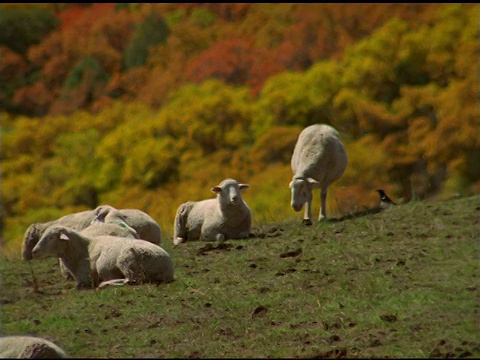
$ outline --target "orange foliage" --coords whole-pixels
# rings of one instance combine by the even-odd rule
[[[7,82],[18,76],[22,76],[28,69],[28,66],[23,57],[8,48],[4,46],[0,46],[1,59],[0,64],[0,72],[2,81]]]
[[[255,92],[258,92],[266,79],[271,76],[282,71],[283,67],[279,64],[268,50],[253,47],[253,38],[247,38],[241,39],[233,38],[218,41],[205,51],[191,61],[186,69],[186,79],[196,82],[200,82],[210,77],[214,77],[222,80],[229,84],[238,85],[242,85],[246,84],[253,88]]]
[[[46,115],[49,109],[49,105],[53,100],[53,96],[45,85],[40,82],[38,82],[33,85],[24,87],[17,91],[13,99],[13,104],[17,106],[22,107],[24,112],[29,114],[33,116],[41,116]]]

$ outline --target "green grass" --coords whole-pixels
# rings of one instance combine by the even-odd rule
[[[100,291],[88,290],[76,291],[73,282],[61,278],[57,259],[35,260],[31,262],[8,259],[2,261],[1,328],[2,334],[36,334],[58,342],[72,357],[180,357],[184,358],[307,357],[379,357],[383,358],[480,357],[479,275],[480,245],[480,196],[437,202],[413,202],[378,213],[352,214],[308,227],[301,224],[301,217],[272,224],[256,224],[251,239],[215,243],[191,242],[174,249],[169,238],[162,245],[173,257],[176,270],[175,281],[169,284],[113,287]]]

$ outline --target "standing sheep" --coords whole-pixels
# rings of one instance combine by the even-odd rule
[[[32,251],[33,258],[43,258],[53,256],[60,257],[68,269],[72,273],[77,284],[77,289],[103,286],[103,282],[137,283],[152,282],[169,282],[173,281],[174,272],[173,265],[170,255],[161,247],[141,239],[132,239],[113,236],[98,236],[88,237],[72,229],[59,225],[53,225],[45,231],[40,240]]]
[[[52,342],[43,338],[26,335],[13,335],[9,336],[0,337],[0,358],[26,358],[30,359],[39,358],[67,358],[67,355],[64,350]]]
[[[291,161],[291,165],[294,176],[289,185],[292,193],[291,201],[291,205],[294,211],[300,211],[305,203],[304,222],[307,225],[312,225],[311,214],[312,192],[313,188],[321,188],[321,205],[319,215],[319,221],[326,218],[326,207],[327,189],[332,183],[341,177],[345,170],[347,165],[347,158],[345,149],[338,133],[333,127],[323,124],[315,124],[304,129],[299,136],[294,149]]]
[[[190,201],[180,205],[177,211],[174,224],[174,237],[173,241],[175,246],[188,240],[223,241],[227,239],[234,239],[247,238],[250,233],[252,218],[251,212],[245,201],[243,200],[241,192],[249,188],[249,184],[241,184],[233,179],[225,179],[218,185],[211,188],[211,191],[217,194],[216,198],[199,201]]]

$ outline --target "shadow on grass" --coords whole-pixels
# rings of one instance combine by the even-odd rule
[[[379,207],[375,207],[375,208],[368,209],[351,213],[349,213],[337,218],[330,218],[326,221],[331,222],[339,222],[352,219],[358,218],[375,214],[379,213],[383,211],[383,209]]]

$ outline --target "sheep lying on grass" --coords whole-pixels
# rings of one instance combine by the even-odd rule
[[[292,208],[296,211],[300,211],[305,203],[304,222],[307,225],[312,225],[311,214],[312,192],[313,188],[321,188],[321,204],[319,216],[319,221],[326,218],[326,207],[327,189],[335,180],[339,179],[346,169],[347,163],[346,151],[337,131],[333,127],[323,124],[315,124],[306,128],[300,133],[293,152],[291,161],[291,165],[294,176],[289,185],[292,191],[291,204]]]
[[[22,247],[22,259],[31,261],[32,257],[31,251],[38,242],[44,231],[52,225],[61,225],[76,230],[81,231],[88,227],[93,223],[98,222],[117,223],[121,220],[134,229],[138,234],[139,238],[156,244],[160,244],[161,238],[161,231],[160,227],[156,221],[143,211],[136,209],[124,209],[118,210],[109,205],[102,205],[94,209],[66,215],[58,219],[43,223],[35,223],[29,226],[25,234]],[[103,233],[106,235],[111,233]],[[113,233],[110,235],[117,235]]]
[[[66,215],[55,220],[42,223],[35,223],[29,226],[25,233],[22,248],[22,258],[25,260],[32,260],[32,255],[31,251],[38,242],[45,230],[52,225],[57,224],[65,226],[79,231],[89,226],[95,217],[93,210],[88,210],[80,212]]]
[[[124,222],[135,229],[139,236],[139,238],[150,242],[154,244],[160,245],[161,241],[161,229],[159,225],[151,216],[144,212],[137,209],[123,209],[119,210],[109,205],[99,205],[94,211],[95,216],[98,221],[106,223]]]
[[[53,225],[46,230],[37,244],[32,251],[33,258],[42,258],[52,256],[60,257],[68,269],[72,273],[77,284],[77,289],[97,287],[101,288],[105,285],[101,282],[116,282],[134,284],[149,282],[173,282],[174,271],[172,261],[169,254],[162,247],[140,239],[134,239],[112,236],[98,236],[88,237],[77,231],[60,225]]]
[[[218,185],[211,188],[211,191],[217,194],[216,198],[194,202],[190,201],[180,205],[177,211],[174,224],[174,246],[189,240],[223,241],[226,239],[234,239],[247,238],[250,233],[252,218],[251,212],[248,206],[243,199],[241,192],[248,188],[249,184],[241,184],[233,179],[225,179]]]
[[[0,337],[0,358],[26,358],[30,359],[37,358],[67,358],[65,351],[51,341],[38,337],[23,335],[17,335],[13,336]]]
[[[79,232],[85,236],[90,237],[106,235],[115,236],[124,238],[139,239],[137,231],[125,223],[120,221],[117,221],[109,223],[104,223],[94,220],[91,225]],[[60,257],[59,262],[61,271],[64,277],[69,280],[74,279],[73,275],[71,273],[68,269],[63,260]]]

